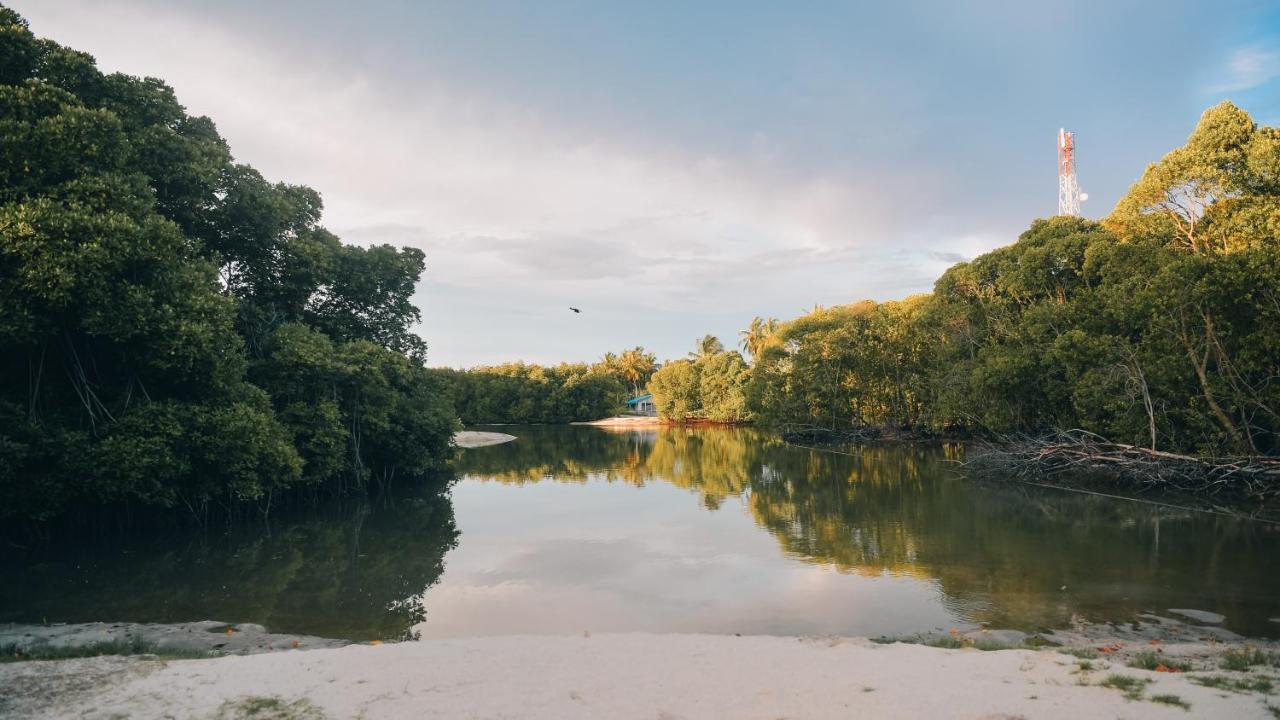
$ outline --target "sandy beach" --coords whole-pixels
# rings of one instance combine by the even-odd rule
[[[501,444],[517,440],[516,436],[503,433],[483,431],[473,431],[465,430],[456,433],[453,437],[453,444],[460,448],[477,448]]]
[[[649,427],[668,425],[673,424],[657,416],[640,416],[617,416],[591,421],[569,423],[573,425],[588,425],[608,428]]]
[[[1214,689],[1192,683],[1188,674],[1137,670],[1106,659],[1087,661],[1051,649],[982,651],[974,648],[951,650],[908,644],[876,644],[864,639],[584,633],[579,636],[519,636],[364,645],[195,660],[161,660],[118,657],[0,664],[0,684],[9,696],[0,713],[15,716],[70,717],[521,718],[850,718],[854,717],[1039,718],[1125,717],[1132,718],[1230,717],[1237,719],[1273,717],[1264,695]],[[1136,679],[1136,693],[1103,685],[1114,674]],[[1273,670],[1228,674],[1256,678]]]

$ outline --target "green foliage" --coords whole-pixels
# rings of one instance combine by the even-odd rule
[[[1128,667],[1147,670],[1156,670],[1162,667],[1172,671],[1183,672],[1190,671],[1193,667],[1186,661],[1168,657],[1161,653],[1154,651],[1145,651],[1135,655],[1127,664]]]
[[[1191,676],[1187,679],[1194,684],[1215,689],[1227,690],[1240,693],[1257,692],[1267,694],[1271,693],[1274,688],[1273,680],[1264,676],[1238,678],[1221,675],[1211,675],[1209,676]]]
[[[245,696],[240,698],[224,701],[219,707],[214,716],[215,720],[253,720],[257,719],[292,720],[323,720],[328,717],[323,711],[307,698],[298,698],[288,701],[278,696]]]
[[[880,425],[928,432],[1031,433],[1079,427],[1119,441],[1156,449],[1222,455],[1280,453],[1280,234],[1280,139],[1276,128],[1256,127],[1245,112],[1225,103],[1207,111],[1186,145],[1151,167],[1102,224],[1068,216],[1036,221],[1014,244],[952,267],[937,281],[933,294],[894,303],[865,302],[815,311],[782,325],[759,351],[748,389],[749,408],[768,423],[833,427]]]
[[[750,374],[750,370],[741,355],[735,351],[716,353],[698,361],[698,397],[701,407],[700,417],[713,422],[737,422],[749,418],[745,390]]]
[[[637,348],[622,355],[634,354],[630,365],[621,365],[616,355],[609,354],[601,363],[590,365],[582,363],[565,363],[550,367],[517,363],[473,368],[465,371],[443,370],[433,371],[451,387],[457,412],[465,424],[553,423],[596,420],[613,415],[622,410],[632,378],[639,376],[641,364],[646,356],[652,365],[652,356]]]
[[[674,420],[683,420],[693,417],[701,407],[700,396],[700,364],[689,360],[676,360],[665,364],[654,374],[647,387],[653,398],[658,414],[664,418]]]
[[[747,399],[747,389],[751,376],[751,369],[738,351],[726,351],[717,337],[707,335],[697,341],[694,352],[689,353],[689,359],[676,360],[663,365],[650,379],[646,389],[653,395],[659,416],[676,422],[695,421],[707,421],[721,423],[735,423],[748,421],[752,418]],[[757,334],[765,332],[767,326],[761,321],[754,324]],[[752,345],[758,349],[765,343],[762,335],[757,338],[761,345]]]
[[[444,386],[421,367],[426,345],[408,330],[420,317],[410,298],[423,266],[423,253],[412,249],[350,247],[319,226],[321,200],[311,188],[269,183],[250,167],[231,163],[230,151],[208,118],[189,116],[163,81],[98,72],[92,57],[33,37],[19,15],[0,7],[0,297],[0,516],[48,517],[70,506],[115,502],[186,508],[197,514],[210,503],[262,502],[299,484],[359,487],[370,477],[387,483],[398,474],[420,475],[447,460],[455,418]]]
[[[1263,652],[1260,648],[1252,647],[1230,649],[1222,655],[1221,666],[1224,670],[1248,672],[1254,666],[1264,666],[1280,667],[1280,654]]]
[[[1180,707],[1184,710],[1190,711],[1191,705],[1178,696],[1171,694],[1156,694],[1149,698],[1152,702]]]
[[[1128,700],[1141,700],[1145,692],[1146,686],[1151,684],[1152,680],[1112,673],[1100,682],[1101,686],[1120,690]]]

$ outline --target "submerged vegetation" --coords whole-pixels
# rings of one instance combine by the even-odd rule
[[[426,344],[408,330],[420,317],[410,298],[425,261],[419,250],[344,245],[320,224],[321,197],[308,187],[269,182],[248,165],[237,163],[210,118],[189,116],[162,80],[99,72],[91,56],[33,36],[22,17],[0,6],[0,297],[0,516],[48,517],[77,506],[112,504],[182,509],[196,515],[251,502],[264,509],[288,490],[324,488],[339,492],[424,474],[447,461],[456,418],[441,381],[423,368]]]

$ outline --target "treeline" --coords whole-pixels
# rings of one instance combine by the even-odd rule
[[[321,197],[308,187],[269,182],[248,165],[236,163],[209,118],[189,116],[162,80],[100,73],[91,56],[33,36],[21,16],[0,6],[0,368],[0,516],[46,517],[78,505],[122,504],[179,508],[202,516],[212,506],[233,508],[248,501],[262,506],[298,487],[340,491],[425,473],[447,461],[456,418],[441,380],[422,368],[426,344],[408,330],[420,315],[409,299],[425,263],[419,250],[345,245],[320,225]]]
[[[841,428],[874,424],[925,432],[965,431],[993,435],[1081,428],[1117,441],[1150,448],[1216,455],[1280,454],[1280,130],[1257,126],[1243,110],[1226,102],[1207,111],[1185,145],[1153,164],[1101,224],[1068,216],[1036,221],[1015,243],[948,269],[931,293],[897,302],[865,302],[814,311],[780,326],[760,345],[747,387],[747,409],[766,423]]]
[[[655,373],[648,386],[659,414],[663,418],[678,422],[695,422],[738,423],[750,420],[752,415],[747,405],[746,391],[751,372],[746,361],[738,351],[726,350],[718,338],[708,335],[700,340],[689,358],[666,363]]]
[[[555,423],[596,420],[623,412],[627,398],[638,394],[654,373],[655,356],[637,347],[618,354],[609,353],[598,363],[564,363],[554,366],[514,363],[461,370],[434,370],[448,385],[458,414],[464,424]]]

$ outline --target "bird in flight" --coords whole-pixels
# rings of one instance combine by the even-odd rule
[[[569,309],[575,313],[581,313],[581,310],[575,307],[569,307]]]

